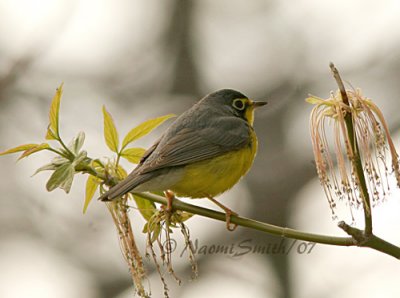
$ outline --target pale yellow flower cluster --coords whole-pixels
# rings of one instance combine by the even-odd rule
[[[381,111],[372,100],[363,97],[360,90],[346,91],[349,102],[349,106],[343,102],[340,92],[332,93],[329,99],[322,99],[311,95],[306,101],[315,105],[310,115],[310,129],[317,171],[332,211],[333,218],[335,215],[335,208],[338,200],[347,200],[350,209],[369,205],[363,202],[364,198],[361,189],[365,187],[371,199],[373,206],[386,198],[390,190],[388,179],[388,175],[394,173],[400,187],[399,157],[396,151],[386,122]],[[361,163],[365,178],[365,183],[360,181],[353,161],[358,158]],[[349,112],[351,116],[352,123],[346,123],[345,119]],[[329,137],[331,132],[326,130],[333,127],[333,137]],[[387,167],[389,153],[392,166]],[[349,139],[351,135],[355,136],[353,140]],[[349,134],[349,130],[354,131]]]

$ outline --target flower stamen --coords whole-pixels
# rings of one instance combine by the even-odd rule
[[[336,219],[335,211],[338,201],[347,200],[351,215],[353,210],[362,206],[366,209],[370,209],[369,204],[365,204],[361,190],[362,188],[353,162],[356,154],[360,157],[366,179],[366,187],[372,200],[372,206],[375,206],[386,198],[390,192],[388,178],[389,174],[394,173],[399,187],[400,187],[400,173],[399,156],[396,151],[385,120],[381,111],[370,99],[363,97],[362,92],[358,89],[345,91],[349,101],[349,105],[343,103],[340,91],[332,92],[329,99],[322,99],[311,95],[306,101],[315,105],[310,115],[310,129],[314,154],[318,176],[326,194],[333,218]],[[345,119],[348,112],[352,118],[355,140],[350,140]],[[326,128],[333,125],[333,141],[328,140]],[[391,167],[386,166],[388,153],[391,157]],[[336,165],[339,171],[335,171],[334,164]],[[370,214],[372,210],[365,210]],[[334,153],[333,157],[330,150]],[[392,172],[388,173],[390,168]]]

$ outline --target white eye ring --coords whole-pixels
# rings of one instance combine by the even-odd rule
[[[246,105],[245,104],[243,99],[235,99],[232,104],[232,106],[236,109],[241,111],[244,110]]]

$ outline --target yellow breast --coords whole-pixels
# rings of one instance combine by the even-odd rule
[[[170,188],[173,191],[179,196],[195,198],[203,198],[209,196],[216,196],[226,191],[234,186],[238,182],[241,177],[247,173],[251,166],[255,157],[257,149],[257,139],[254,131],[251,131],[251,141],[249,145],[241,149],[226,153],[217,157],[192,164],[185,167],[183,177],[180,181]]]

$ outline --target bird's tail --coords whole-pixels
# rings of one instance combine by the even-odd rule
[[[148,180],[150,175],[146,174],[142,175],[136,172],[133,172],[129,175],[122,181],[110,189],[105,193],[98,198],[98,200],[105,201],[111,201],[117,198],[122,196],[127,193],[133,190],[139,185],[143,183]]]

